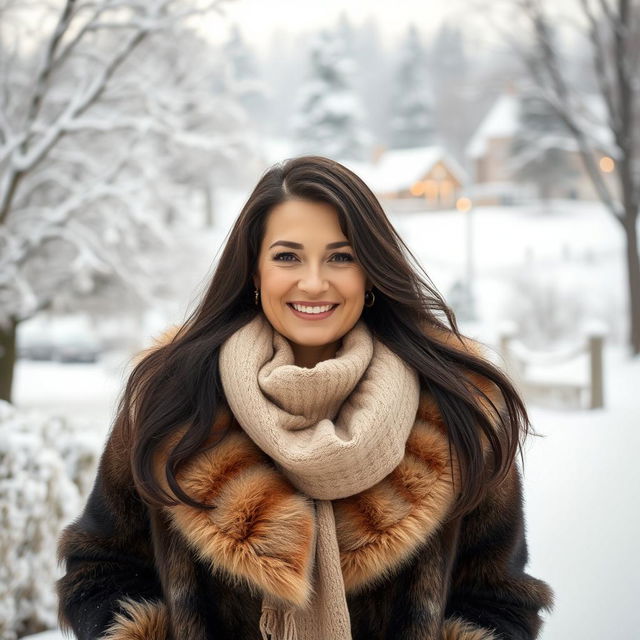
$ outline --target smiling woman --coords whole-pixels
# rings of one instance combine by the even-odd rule
[[[365,290],[372,286],[362,267],[356,259],[350,244],[340,226],[337,210],[330,204],[297,199],[290,199],[274,207],[268,215],[258,260],[254,283],[262,299],[262,309],[270,324],[290,341],[296,365],[311,368],[318,362],[335,356],[342,337],[355,325],[363,310]],[[290,251],[282,252],[280,247],[289,247]]]
[[[307,155],[273,166],[261,177],[235,222],[206,295],[189,319],[140,356],[124,389],[91,495],[81,516],[62,532],[58,557],[66,562],[66,573],[58,582],[60,624],[82,640],[209,640],[528,640],[538,637],[542,610],[552,608],[553,592],[545,582],[528,575],[521,477],[515,456],[531,426],[523,402],[509,379],[484,356],[482,346],[459,334],[454,316],[388,220],[375,196],[359,177],[334,160]]]

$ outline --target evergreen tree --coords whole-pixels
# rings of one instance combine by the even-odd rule
[[[388,140],[390,127],[389,118],[389,112],[392,99],[389,90],[394,78],[393,69],[389,61],[389,56],[381,40],[378,23],[373,17],[369,17],[359,28],[355,35],[355,55],[359,72],[355,79],[356,85],[363,102],[367,107],[368,124],[375,140],[380,141]]]
[[[466,50],[465,37],[458,23],[450,23],[444,22],[436,32],[429,50],[431,84],[434,97],[433,125],[440,139],[450,152],[460,158],[464,157],[464,149],[478,124],[478,113],[482,113],[482,100],[487,90],[480,82],[476,84],[471,76],[472,70]],[[477,87],[483,87],[476,96]]]
[[[412,23],[401,46],[396,78],[391,119],[391,145],[395,148],[404,148],[424,146],[434,142],[432,95],[427,70],[427,57],[417,29]]]
[[[267,93],[265,85],[260,77],[260,73],[256,57],[247,44],[238,26],[234,24],[231,28],[229,37],[223,47],[223,52],[226,63],[224,67],[224,88],[227,93],[233,92],[234,96],[245,109],[259,130],[263,130],[262,124],[264,114],[267,107]]]
[[[299,92],[296,113],[293,124],[293,137],[299,154],[316,153],[338,159],[364,160],[368,157],[371,137],[364,123],[364,113],[359,99],[353,88],[354,60],[348,54],[348,49],[344,36],[344,22],[334,33],[326,29],[320,31],[312,43],[310,51],[310,73]]]

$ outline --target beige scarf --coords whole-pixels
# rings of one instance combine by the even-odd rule
[[[220,374],[226,398],[233,413],[243,429],[260,449],[266,453],[296,488],[314,500],[316,510],[315,551],[313,571],[313,591],[305,607],[290,607],[269,593],[263,599],[260,629],[264,640],[351,640],[350,623],[340,563],[332,500],[360,493],[382,480],[402,461],[406,442],[415,420],[419,399],[419,381],[416,371],[373,336],[362,319],[345,335],[335,357],[319,362],[312,368],[296,366],[290,343],[260,314],[226,340],[221,348],[219,360]]]

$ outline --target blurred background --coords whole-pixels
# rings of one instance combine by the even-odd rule
[[[491,357],[508,371],[524,394],[537,436],[528,440],[523,469],[530,574],[548,581],[556,593],[555,610],[547,616],[540,638],[593,640],[638,638],[635,607],[640,584],[637,451],[640,447],[640,268],[637,236],[640,195],[640,11],[638,0],[529,0],[339,1],[305,4],[288,0],[52,0],[48,2],[0,0],[0,640],[10,640],[49,630],[39,638],[57,638],[54,580],[62,574],[54,559],[60,529],[81,512],[134,354],[170,325],[184,320],[204,290],[228,231],[261,174],[273,163],[307,153],[326,155],[353,169],[375,191],[390,219],[454,311],[462,332],[484,342]]]

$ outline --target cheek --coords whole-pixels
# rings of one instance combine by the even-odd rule
[[[340,286],[341,292],[346,299],[349,298],[358,299],[364,295],[366,279],[361,273],[352,273],[344,275],[346,276],[342,278]]]
[[[267,269],[262,269],[261,284],[262,292],[264,297],[276,297],[285,294],[291,286],[292,279],[285,270],[279,269]]]

